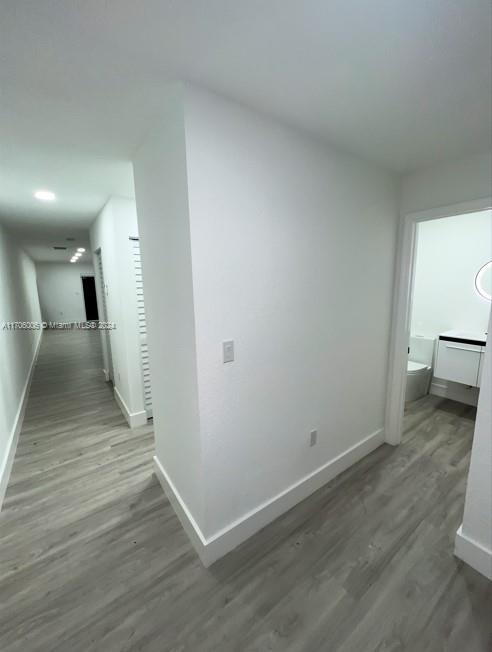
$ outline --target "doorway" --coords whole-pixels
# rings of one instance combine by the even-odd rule
[[[492,203],[492,197],[410,214],[403,217],[400,226],[393,312],[385,424],[386,443],[397,445],[401,443],[407,381],[409,344],[411,335],[412,303],[415,281],[417,232],[419,224],[433,220],[490,210]]]
[[[81,276],[86,316],[86,321],[99,321],[95,281],[95,276]]]

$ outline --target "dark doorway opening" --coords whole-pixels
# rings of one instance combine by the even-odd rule
[[[86,317],[87,321],[96,321],[99,319],[98,312],[95,282],[95,276],[82,276],[82,280]]]

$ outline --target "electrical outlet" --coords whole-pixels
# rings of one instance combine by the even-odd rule
[[[310,447],[312,447],[316,445],[317,444],[317,440],[318,434],[317,430],[312,430],[310,433]]]

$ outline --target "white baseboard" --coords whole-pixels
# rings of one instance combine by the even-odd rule
[[[384,429],[379,429],[337,457],[290,486],[277,495],[261,504],[209,537],[205,537],[158,458],[154,456],[155,473],[202,562],[207,567],[310,495],[345,470],[384,443]]]
[[[23,390],[21,396],[18,409],[15,418],[7,446],[5,455],[0,468],[0,511],[2,507],[12,468],[18,443],[19,437],[21,431],[31,383],[40,348],[42,337],[42,330],[39,336]]]
[[[145,410],[140,412],[131,413],[121,395],[116,387],[114,387],[114,393],[115,399],[123,414],[129,426],[133,429],[147,424],[147,416]]]
[[[475,387],[470,387],[457,383],[449,382],[445,380],[437,379],[433,378],[430,388],[430,394],[456,401],[469,405],[477,406],[478,401],[479,389]]]
[[[209,560],[208,542],[182,498],[158,458],[153,456],[155,474],[160,483],[162,488],[180,521],[199,557],[205,567],[207,567],[213,562]]]
[[[476,570],[492,581],[492,551],[470,537],[463,533],[463,526],[461,525],[456,533],[455,542],[455,555]]]
[[[456,533],[455,544],[455,555],[470,566],[492,581],[492,551],[482,545],[464,534],[461,525]]]

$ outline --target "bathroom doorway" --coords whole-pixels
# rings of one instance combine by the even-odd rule
[[[400,227],[389,374],[385,425],[387,442],[395,445],[401,442],[404,407],[430,393],[471,405],[477,402],[490,305],[490,297],[492,278],[492,254],[490,232],[492,221],[491,198],[407,215],[402,220]],[[485,235],[480,236],[478,229],[482,229]]]

